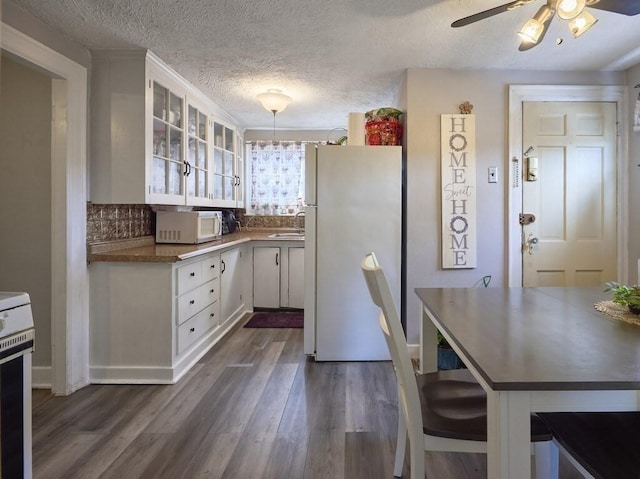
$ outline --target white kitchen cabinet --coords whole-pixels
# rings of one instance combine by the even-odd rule
[[[187,172],[187,165],[184,155],[184,142],[185,138],[184,121],[184,103],[185,91],[177,84],[164,77],[154,69],[150,69],[149,84],[153,98],[152,121],[152,147],[150,168],[151,182],[147,198],[149,202],[164,202],[172,204],[185,204],[185,179]]]
[[[230,320],[239,316],[244,309],[245,305],[244,296],[244,284],[243,280],[244,272],[244,262],[243,247],[235,247],[221,253],[221,313],[220,324],[224,324]]]
[[[242,298],[244,285],[238,281],[242,274],[240,258],[243,245],[226,250],[204,254],[194,258],[173,263],[135,262],[95,262],[90,264],[91,284],[90,349],[90,382],[95,383],[134,383],[167,384],[175,383],[221,338],[247,313]]]
[[[236,131],[230,117],[201,92],[164,64],[158,57],[146,50],[95,50],[92,57],[91,96],[91,166],[91,201],[97,203],[190,205],[199,206],[235,206],[221,198],[214,198],[214,143],[211,139],[214,127],[213,116],[223,119],[230,138],[232,164],[236,164],[234,138]],[[230,171],[232,183],[240,183],[238,173]]]
[[[238,208],[243,206],[243,202],[244,152],[242,136],[238,134],[234,128],[224,122],[214,119],[213,124],[213,197],[217,206]]]
[[[288,308],[304,309],[304,247],[288,247]]]
[[[176,316],[177,333],[176,352],[178,356],[185,354],[198,340],[203,338],[206,333],[213,328],[217,328],[220,314],[220,304],[219,300],[220,284],[219,275],[207,282],[203,270],[210,267],[219,268],[219,255],[212,255],[206,259],[180,268],[188,270],[190,276],[188,283],[191,284],[191,277],[198,272],[202,280],[190,290],[176,298],[177,307]],[[178,271],[178,293],[182,289],[180,282],[180,271]]]
[[[283,241],[279,246],[257,246],[253,248],[253,280],[254,308],[291,308],[304,309],[304,247],[292,246]]]
[[[206,112],[207,106],[188,99],[187,106],[186,137],[186,159],[185,190],[187,204],[203,206],[213,206],[213,199],[211,173],[211,151],[209,143],[211,119]]]
[[[245,155],[246,151],[243,134],[238,129],[236,132],[236,167],[235,172],[237,177],[236,188],[236,208],[244,208],[245,187],[244,182],[245,176]]]
[[[253,302],[254,308],[280,308],[280,286],[281,282],[280,277],[280,265],[281,251],[279,247],[253,247]]]

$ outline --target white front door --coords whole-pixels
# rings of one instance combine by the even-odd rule
[[[616,229],[616,104],[605,102],[523,102],[523,149],[533,147],[523,161],[523,196],[522,213],[535,215],[535,221],[522,226],[523,251],[522,256],[523,286],[573,286],[602,285],[605,281],[616,280]]]

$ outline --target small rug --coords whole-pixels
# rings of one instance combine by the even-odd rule
[[[304,322],[304,313],[301,311],[283,312],[279,311],[269,311],[267,312],[255,312],[250,319],[244,326],[246,328],[303,328]]]

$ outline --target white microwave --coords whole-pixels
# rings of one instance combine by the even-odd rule
[[[165,243],[194,244],[220,239],[222,235],[222,212],[218,211],[182,211],[178,212],[166,211],[158,211],[156,215],[156,243]]]

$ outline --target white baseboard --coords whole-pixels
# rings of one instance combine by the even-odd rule
[[[32,366],[32,388],[37,389],[52,389],[52,370],[51,366]]]
[[[215,345],[242,319],[247,312],[244,307],[237,310],[232,317],[220,326],[211,330],[207,333],[174,363],[169,364],[146,367],[124,365],[116,366],[94,365],[90,367],[90,383],[95,384],[175,384]]]

